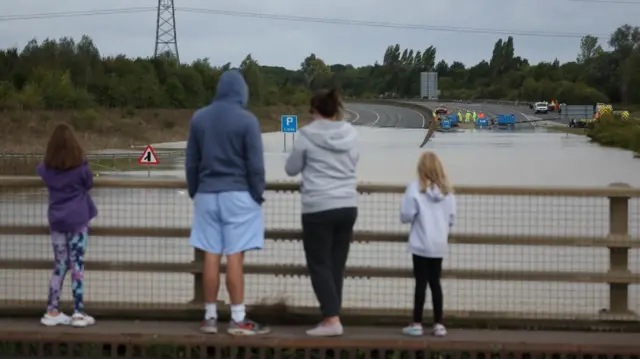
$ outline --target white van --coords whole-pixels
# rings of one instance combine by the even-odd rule
[[[548,105],[543,102],[539,102],[534,104],[534,110],[535,114],[541,113],[546,114],[548,113]]]

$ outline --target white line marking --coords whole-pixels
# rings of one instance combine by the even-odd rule
[[[380,115],[379,113],[372,110],[368,110],[371,112],[375,114],[376,115],[376,119],[371,125],[371,127],[375,126],[379,121],[380,119]]]
[[[529,121],[533,121],[531,120],[540,119],[534,116],[529,117],[531,116],[525,114],[521,112],[520,113]],[[535,123],[531,122],[528,123],[531,124],[534,129],[536,128]]]
[[[410,110],[418,114],[422,119],[422,128],[425,128],[426,123],[426,119],[423,114],[417,111],[413,110]]]
[[[360,117],[359,113],[355,111],[345,108],[345,110],[356,115],[356,118],[355,119],[351,121],[351,123],[355,123]]]

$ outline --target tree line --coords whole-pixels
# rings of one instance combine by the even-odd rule
[[[491,58],[469,66],[457,61],[448,64],[445,60],[437,61],[437,49],[431,45],[423,49],[404,49],[397,45],[388,46],[380,62],[360,67],[345,64],[328,64],[312,53],[302,61],[299,69],[291,70],[282,67],[261,65],[250,53],[238,66],[250,87],[252,106],[305,105],[312,90],[336,85],[348,98],[419,97],[419,73],[426,71],[438,72],[441,98],[471,100],[477,98],[534,101],[555,99],[567,103],[640,103],[640,28],[624,25],[615,30],[608,40],[609,50],[604,50],[596,37],[586,35],[581,41],[576,60],[562,64],[557,60],[533,64],[517,55],[513,38],[499,39],[495,44]],[[217,81],[222,72],[232,67],[230,63],[220,66],[212,66],[207,58],[181,65],[167,54],[154,58],[129,58],[124,55],[103,58],[90,37],[84,36],[78,41],[68,37],[59,39],[31,40],[23,49],[11,48],[0,50],[0,109],[20,109],[24,110],[104,107],[113,108],[196,108],[209,102],[214,94]]]

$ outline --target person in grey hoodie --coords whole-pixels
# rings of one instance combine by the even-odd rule
[[[301,189],[303,240],[305,255],[313,289],[320,304],[320,308],[324,319],[318,326],[307,331],[308,336],[338,336],[343,334],[343,328],[339,317],[341,306],[344,273],[354,226],[357,218],[357,188],[356,169],[359,158],[357,146],[358,135],[353,126],[342,119],[343,104],[336,90],[323,90],[316,93],[311,100],[310,110],[314,121],[301,129],[299,138],[295,143],[285,165],[285,171],[290,176],[301,174],[302,180]]]

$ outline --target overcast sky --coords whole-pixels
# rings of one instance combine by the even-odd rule
[[[508,35],[488,34],[476,31],[456,32],[355,26],[248,18],[182,12],[178,10],[176,15],[180,56],[183,63],[207,56],[213,64],[223,64],[230,61],[236,66],[248,52],[262,64],[297,68],[304,57],[313,52],[328,63],[370,64],[381,60],[386,46],[398,43],[402,46],[421,50],[433,44],[437,49],[437,60],[460,61],[468,65],[490,58],[495,40]],[[508,31],[607,35],[624,23],[639,25],[640,4],[614,4],[583,2],[568,0],[278,0],[175,0],[176,7],[198,8],[321,18],[329,18],[463,28],[504,30]],[[0,47],[17,46],[21,48],[32,38],[72,36],[78,38],[85,33],[92,38],[103,55],[123,54],[146,57],[154,53],[156,12],[149,12],[85,17],[0,21]],[[0,19],[8,15],[153,6],[157,6],[157,0],[0,0]],[[514,35],[516,54],[527,58],[532,62],[551,61],[555,58],[565,61],[575,60],[579,47],[579,38],[543,37]]]

